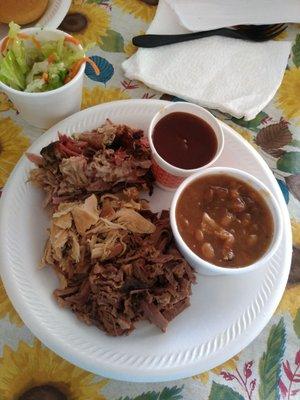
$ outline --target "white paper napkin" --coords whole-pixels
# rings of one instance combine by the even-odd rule
[[[272,41],[261,43],[256,43],[221,37],[211,37],[177,44],[150,49],[140,49],[130,58],[122,64],[126,76],[130,79],[136,79],[157,90],[171,94],[207,107],[221,110],[239,118],[244,117],[249,120],[255,117],[274,96],[282,80],[292,43],[285,41]],[[170,7],[167,0],[160,0],[156,15],[147,33],[186,33],[187,29],[182,26],[176,14]]]
[[[215,29],[220,27],[247,24],[266,24],[294,22],[300,22],[300,0],[166,0],[169,6],[177,15],[182,25],[187,29],[194,31]]]

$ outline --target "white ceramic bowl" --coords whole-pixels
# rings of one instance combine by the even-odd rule
[[[207,110],[195,104],[184,102],[175,102],[161,108],[159,112],[154,116],[150,124],[148,132],[148,137],[153,159],[153,171],[158,185],[164,189],[175,190],[184,179],[194,173],[203,170],[203,169],[213,165],[219,157],[223,150],[224,144],[224,137],[222,129],[216,118]],[[173,166],[163,159],[157,152],[152,139],[153,132],[156,125],[163,117],[174,112],[182,112],[194,115],[202,119],[208,123],[214,131],[217,139],[217,150],[215,155],[209,163],[199,168],[193,169],[183,169]]]
[[[214,168],[209,168],[194,174],[185,180],[178,188],[173,198],[170,211],[170,220],[173,233],[177,244],[181,252],[188,262],[198,271],[206,275],[232,275],[243,274],[257,269],[261,267],[266,267],[266,263],[273,255],[277,249],[282,237],[283,228],[282,213],[273,195],[265,185],[256,178],[248,173],[237,169],[225,167],[216,167]],[[190,249],[181,236],[178,229],[176,219],[176,209],[179,197],[188,185],[192,182],[206,176],[217,175],[223,175],[225,174],[234,177],[248,184],[258,191],[264,198],[270,210],[273,219],[274,231],[273,237],[270,246],[263,256],[255,262],[246,267],[234,268],[229,268],[217,266],[205,260],[196,254]]]
[[[85,63],[83,63],[78,73],[71,81],[59,88],[50,91],[38,93],[30,93],[17,90],[10,87],[0,81],[0,89],[4,91],[17,108],[21,115],[27,122],[36,127],[46,129],[70,115],[80,110],[82,95],[82,89],[85,66]],[[22,33],[33,34],[41,41],[56,40],[64,36],[71,36],[61,30],[42,28],[29,28],[22,30]],[[79,45],[81,49],[83,48]]]

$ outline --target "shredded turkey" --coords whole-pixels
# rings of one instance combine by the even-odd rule
[[[229,260],[233,258],[234,254],[232,248],[233,242],[234,244],[235,239],[232,233],[228,231],[221,226],[205,212],[204,211],[201,223],[201,227],[202,231],[209,234],[213,234],[218,237],[223,241],[223,247],[222,251],[223,259],[225,260]]]
[[[56,205],[62,202],[79,200],[87,197],[92,193],[116,192],[126,188],[136,187],[152,192],[153,176],[151,172],[151,154],[147,139],[143,135],[143,131],[124,125],[117,125],[108,120],[104,125],[90,132],[84,132],[70,137],[59,133],[58,140],[43,148],[39,155],[27,154],[28,159],[37,166],[30,173],[29,181],[46,191],[46,205]]]
[[[138,320],[148,320],[164,332],[169,322],[189,306],[189,298],[191,294],[191,286],[195,281],[194,272],[178,251],[175,245],[170,226],[168,212],[164,211],[160,216],[151,212],[146,201],[138,200],[135,190],[125,190],[117,195],[105,194],[98,198],[93,194],[84,200],[70,203],[60,203],[52,216],[49,237],[45,249],[42,264],[52,266],[58,276],[61,286],[53,292],[60,306],[70,308],[84,323],[96,325],[110,335],[117,336],[130,333]]]
[[[75,226],[79,234],[84,234],[90,227],[98,222],[99,218],[99,213],[97,209],[97,199],[95,195],[92,195],[86,199],[82,205],[76,205],[71,211]]]

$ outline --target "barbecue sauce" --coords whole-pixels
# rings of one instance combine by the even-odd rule
[[[152,139],[155,148],[158,153],[165,161],[174,166],[183,169],[193,169],[201,167],[209,163],[214,157],[217,151],[217,140],[216,135],[212,127],[204,120],[192,114],[181,112],[174,112],[167,115],[160,120],[154,128]]]

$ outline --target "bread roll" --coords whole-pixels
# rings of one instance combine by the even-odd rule
[[[0,22],[4,23],[8,23],[12,21],[20,25],[24,25],[32,22],[40,18],[45,11],[49,0],[0,0]]]

